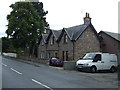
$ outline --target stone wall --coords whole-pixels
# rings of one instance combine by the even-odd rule
[[[46,45],[43,40],[43,37],[42,40],[41,40],[39,45],[38,48],[38,58],[41,59],[48,58],[46,56]],[[44,58],[41,58],[41,53],[43,57]],[[42,41],[44,44],[42,46]]]
[[[58,43],[57,43],[55,38],[53,35],[52,33],[49,39],[49,42],[47,44],[47,55],[50,54],[49,58],[50,57],[58,57],[59,54],[58,53],[59,49],[58,51]],[[53,36],[54,38],[54,44],[49,43],[51,42],[51,39],[53,39]],[[57,54],[57,55],[56,56],[56,54]]]
[[[80,37],[75,43],[75,60],[77,60],[81,57],[83,57],[86,53],[91,52],[99,52],[100,50],[100,43],[97,37],[91,27],[88,27],[87,29]]]
[[[43,52],[45,52],[46,57],[43,59],[48,59],[48,54],[50,59],[50,57],[55,57],[57,57],[55,56],[59,57],[59,59],[66,61],[71,61],[75,60],[76,61],[81,57],[83,57],[83,55],[89,52],[99,52],[100,50],[100,43],[97,36],[95,34],[91,27],[89,26],[83,33],[77,41],[72,41],[68,38],[70,37],[67,37],[67,41],[68,42],[64,43],[64,39],[66,34],[65,30],[61,38],[60,42],[56,42],[56,40],[54,40],[54,44],[51,45],[50,42],[53,37],[54,37],[52,33],[51,35],[48,43],[44,45],[40,45],[42,44],[40,42],[39,49],[39,56],[40,58],[40,53]]]
[[[63,61],[63,50],[64,52],[64,61],[66,61],[66,50],[68,54],[68,61],[74,60],[73,59],[73,43],[68,37],[67,42],[68,43],[64,43],[64,35],[66,35],[65,31],[59,43],[59,56]]]
[[[120,45],[120,41],[119,43],[118,41],[103,33],[99,34],[102,36],[103,40],[103,41],[105,44],[106,45],[102,46],[102,52],[109,52],[107,53],[117,54],[119,52],[120,48],[119,49]],[[113,47],[114,47],[114,48],[113,49]]]
[[[50,50],[55,51],[53,50],[58,50],[58,43],[57,43],[55,38],[52,33],[51,35],[48,42],[47,46],[47,50],[50,51]],[[53,37],[54,37],[54,44],[51,45],[50,42]]]

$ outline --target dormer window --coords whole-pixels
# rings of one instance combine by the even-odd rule
[[[67,43],[68,42],[68,38],[66,33],[64,36],[64,43]]]
[[[50,45],[53,45],[55,40],[53,36],[50,40]]]
[[[44,41],[42,39],[42,47],[44,45]]]

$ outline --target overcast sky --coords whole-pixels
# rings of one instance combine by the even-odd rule
[[[43,2],[44,6],[44,10],[49,12],[48,13],[46,16],[47,20],[47,21],[50,25],[50,28],[56,30],[62,29],[63,27],[65,28],[77,25],[83,24],[83,18],[85,17],[85,13],[87,12],[89,13],[91,18],[92,18],[92,23],[95,28],[97,31],[98,32],[102,30],[104,31],[108,31],[117,33],[118,31],[118,1],[120,1],[120,0],[40,0],[38,1]],[[0,4],[0,37],[3,36],[5,36],[5,32],[7,28],[6,25],[8,24],[6,18],[6,16],[10,13],[11,9],[9,7],[11,4],[21,0],[3,0]]]

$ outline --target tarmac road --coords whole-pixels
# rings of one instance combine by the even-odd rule
[[[13,60],[6,58],[2,58],[2,80],[2,88],[45,88],[49,90],[54,90],[56,88],[118,88],[117,81],[117,74],[115,73],[110,73],[105,74],[101,73],[94,74],[88,73],[79,72],[75,71],[69,71],[57,68],[57,69],[46,65],[40,64],[39,65],[39,66],[29,64],[22,62],[18,62],[20,61]],[[109,74],[111,75],[109,76],[107,76],[107,74]],[[114,78],[112,78],[112,75],[114,75]]]

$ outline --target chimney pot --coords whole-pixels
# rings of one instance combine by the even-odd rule
[[[89,17],[89,12],[88,14],[88,19]]]
[[[86,12],[86,17],[84,19],[84,24],[86,24],[91,23],[91,19],[89,13]]]

